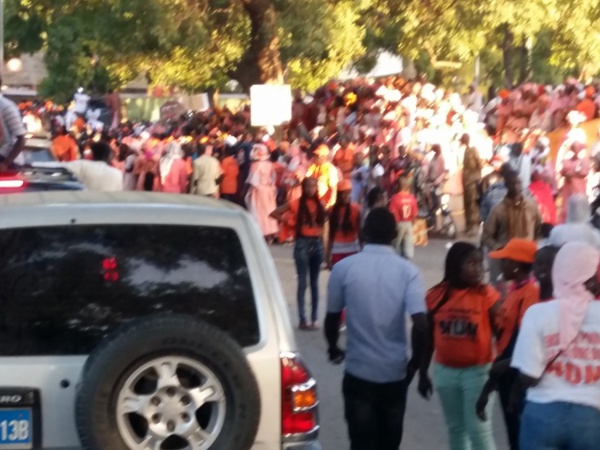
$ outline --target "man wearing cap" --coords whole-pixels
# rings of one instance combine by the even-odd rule
[[[336,190],[338,182],[338,170],[333,164],[328,161],[330,151],[326,144],[321,144],[314,152],[314,161],[308,170],[306,176],[316,178],[318,182],[318,194],[320,199],[328,210],[332,208],[336,201]]]
[[[321,144],[315,149],[313,163],[308,169],[306,175],[308,177],[317,178],[318,194],[320,200],[328,212],[335,205],[337,198],[337,186],[339,181],[338,170],[328,159],[330,151],[326,144]],[[324,247],[328,249],[329,243],[329,222],[324,223],[323,243]]]
[[[505,423],[511,450],[519,450],[520,410],[511,407],[511,396],[519,373],[510,367],[510,363],[522,319],[528,309],[540,301],[540,289],[532,275],[532,267],[535,260],[537,249],[536,242],[529,240],[516,238],[510,240],[506,246],[501,250],[490,252],[490,258],[501,261],[504,279],[512,283],[510,291],[498,311],[496,323],[497,327],[497,350],[499,355],[496,360],[490,373],[490,377],[483,390],[477,403],[477,410],[480,417],[485,420],[485,409],[489,396],[494,390],[498,390],[504,415]]]

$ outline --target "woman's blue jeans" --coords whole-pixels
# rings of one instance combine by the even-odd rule
[[[564,402],[555,402],[544,404],[531,402],[527,402],[521,419],[520,438],[520,448],[524,450],[596,450],[600,448],[600,410],[589,406]]]
[[[320,267],[324,259],[323,252],[323,245],[320,238],[314,238],[298,237],[296,241],[294,249],[294,258],[296,266],[298,280],[297,301],[299,320],[301,324],[307,324],[305,309],[305,296],[307,285],[307,275],[310,279],[311,297],[312,298],[311,319],[312,322],[317,322],[318,318],[319,292],[319,281]]]

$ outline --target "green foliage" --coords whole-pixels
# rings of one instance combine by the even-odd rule
[[[357,24],[359,17],[352,1],[340,1],[333,4],[329,4],[321,0],[307,0],[302,2],[297,2],[290,1],[290,8],[280,21],[282,38],[281,43],[282,58],[286,68],[286,80],[293,85],[310,90],[316,89],[326,81],[337,76],[342,68],[356,59],[363,54],[363,47],[364,29]],[[296,17],[306,17],[310,19],[306,22],[298,22]]]
[[[556,82],[567,74],[577,73],[589,78],[600,71],[600,3],[596,0],[493,0],[483,3],[476,0],[85,0],[6,0],[6,44],[8,56],[44,50],[49,74],[42,86],[42,91],[59,99],[69,96],[75,87],[84,86],[99,90],[122,86],[142,73],[155,84],[176,85],[189,92],[221,87],[233,76],[246,88],[253,83],[283,78],[294,86],[312,90],[336,75],[351,62],[365,72],[375,64],[374,56],[383,49],[409,58],[433,80],[446,84],[467,77],[475,57],[480,56],[482,81],[496,86],[528,79],[544,82]],[[448,62],[460,64],[461,70],[446,67]]]
[[[517,83],[522,78],[545,82],[558,82],[567,74],[583,72],[588,78],[600,72],[600,3],[594,0],[492,0],[483,3],[475,0],[384,0],[377,3],[364,22],[370,26],[365,42],[367,48],[377,47],[390,48],[395,44],[397,53],[415,60],[417,66],[425,69],[431,79],[447,80],[452,77],[452,70],[438,68],[439,61],[448,61],[469,64],[479,55],[482,61],[481,74],[485,82],[498,86],[503,85],[508,73],[511,83]]]
[[[90,0],[74,2],[66,0],[7,0],[7,41],[13,53],[45,51],[49,74],[42,87],[44,93],[59,98],[69,95],[75,87],[93,85],[97,87],[122,86],[144,72],[154,84],[176,85],[189,92],[223,86],[234,73],[245,75],[247,60],[242,60],[253,38],[252,16],[261,18],[274,13],[275,21],[271,35],[276,37],[274,58],[279,59],[287,81],[295,86],[313,89],[338,74],[342,67],[363,54],[364,26],[359,23],[361,11],[369,6],[370,0],[343,0],[337,1],[305,0]],[[260,69],[271,61],[254,59],[249,62]],[[265,42],[263,47],[270,48],[273,43]]]

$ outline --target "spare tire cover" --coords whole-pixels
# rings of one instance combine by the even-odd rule
[[[185,449],[246,450],[252,447],[258,429],[261,408],[259,391],[256,380],[244,353],[237,343],[224,332],[208,324],[189,317],[172,315],[160,317],[148,317],[128,323],[103,340],[87,360],[77,389],[76,408],[76,425],[83,448],[87,450],[134,450]]]

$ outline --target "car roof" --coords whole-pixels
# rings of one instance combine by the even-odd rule
[[[79,207],[83,205],[104,205],[108,207],[116,207],[130,205],[158,207],[171,207],[196,208],[209,211],[234,212],[242,213],[244,210],[238,206],[231,203],[211,198],[192,195],[173,194],[146,192],[106,192],[84,191],[57,191],[55,192],[41,192],[5,195],[0,195],[0,208],[21,207],[46,207],[55,205],[63,207],[71,205]]]
[[[26,139],[25,144],[26,149],[31,150],[36,149],[40,150],[43,149],[50,149],[52,144],[50,140],[44,137],[34,136]]]

